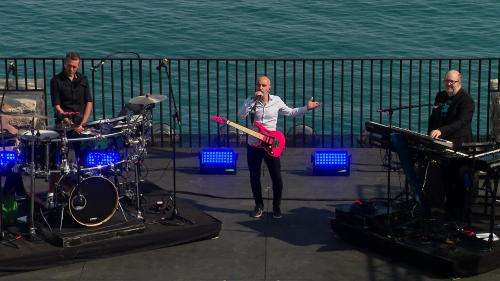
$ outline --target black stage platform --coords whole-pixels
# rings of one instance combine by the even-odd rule
[[[414,266],[415,260],[407,262],[397,255],[381,254],[342,239],[332,231],[330,220],[336,207],[344,203],[350,203],[358,199],[383,198],[387,196],[387,172],[380,164],[384,158],[383,152],[378,149],[358,148],[348,150],[352,154],[351,173],[348,177],[323,176],[315,177],[309,169],[311,156],[314,149],[288,147],[282,157],[282,171],[284,185],[282,207],[283,219],[272,219],[272,195],[271,180],[265,168],[262,181],[265,204],[265,212],[262,218],[256,219],[249,216],[254,206],[249,180],[245,148],[235,148],[239,154],[237,172],[233,175],[208,175],[199,173],[198,147],[177,149],[177,191],[182,200],[223,222],[218,238],[146,251],[141,248],[132,253],[121,254],[99,259],[82,258],[81,253],[75,252],[77,259],[71,259],[69,264],[0,277],[0,281],[78,280],[82,281],[107,280],[181,280],[204,281],[222,280],[261,281],[269,280],[322,281],[340,280],[353,281],[365,280],[370,281],[436,281],[451,280],[435,274],[428,269]],[[156,148],[151,150],[145,162],[146,178],[167,192],[173,190],[171,154],[169,149]],[[500,281],[500,268],[461,280],[487,281]],[[392,199],[404,190],[404,176],[395,172],[391,183]],[[53,253],[72,251],[72,248],[51,247]],[[4,245],[2,249],[2,263],[8,259],[3,251],[8,247]],[[141,237],[139,233],[129,237]],[[154,228],[163,229],[159,224]]]
[[[0,276],[12,272],[27,271],[107,256],[112,256],[118,253],[135,252],[146,249],[152,249],[170,246],[217,237],[221,229],[221,222],[213,217],[199,210],[192,205],[182,200],[177,200],[178,217],[172,218],[172,212],[164,211],[160,212],[151,208],[157,200],[165,200],[170,194],[151,183],[142,183],[141,187],[144,193],[144,221],[139,221],[134,217],[135,211],[132,204],[123,204],[124,212],[117,210],[112,218],[101,226],[95,227],[86,227],[80,226],[68,220],[64,222],[60,232],[58,228],[50,230],[44,223],[37,223],[39,239],[32,241],[28,240],[22,235],[14,235],[11,240],[5,239],[0,246]]]
[[[420,214],[411,213],[416,209],[410,204],[404,203],[394,204],[388,213],[386,200],[359,200],[351,204],[340,204],[335,207],[335,215],[331,222],[332,229],[342,238],[357,245],[369,248],[392,259],[402,260],[418,266],[427,271],[443,276],[470,276],[490,271],[500,266],[500,241],[491,242],[476,237],[476,233],[489,233],[488,217],[479,212],[479,208],[472,213],[472,223],[469,227],[465,222],[460,223],[455,220],[446,220],[442,213],[436,210],[433,214],[424,218]]]

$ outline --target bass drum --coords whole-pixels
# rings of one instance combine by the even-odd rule
[[[118,202],[119,198],[117,190],[114,184],[109,180],[103,177],[97,176],[94,176],[83,179],[70,193],[68,208],[71,216],[76,222],[84,226],[92,227],[101,225],[110,219],[114,214],[118,206]]]

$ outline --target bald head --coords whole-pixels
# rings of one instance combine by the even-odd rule
[[[461,82],[462,76],[460,72],[456,70],[453,69],[453,70],[448,71],[446,76],[448,79],[448,77],[453,79],[458,80]]]
[[[265,82],[270,85],[270,83],[271,83],[269,78],[267,76],[263,75],[262,75],[258,77],[257,80],[257,85],[260,82]]]
[[[446,92],[451,96],[457,94],[461,88],[462,82],[462,76],[460,72],[456,70],[451,70],[447,72],[447,73],[444,80],[444,84]]]
[[[271,83],[269,78],[268,77],[263,75],[258,77],[256,83],[256,91],[261,91],[264,95],[268,95],[270,91],[271,87]]]

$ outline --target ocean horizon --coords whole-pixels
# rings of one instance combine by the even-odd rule
[[[292,105],[300,106],[312,95],[324,102],[323,107],[314,114],[308,114],[302,122],[334,135],[341,131],[348,134],[362,133],[364,119],[378,117],[377,109],[399,104],[404,105],[423,99],[429,104],[442,85],[441,78],[447,68],[464,68],[464,84],[478,103],[479,118],[475,117],[473,129],[478,135],[486,132],[487,127],[483,121],[487,119],[488,66],[493,79],[498,76],[498,63],[500,56],[500,23],[497,19],[500,3],[492,0],[470,3],[423,0],[412,3],[401,1],[313,1],[306,4],[298,1],[177,1],[173,2],[153,1],[128,2],[124,1],[72,1],[71,5],[59,0],[36,1],[26,0],[0,4],[0,15],[6,27],[0,46],[0,58],[26,57],[61,58],[68,50],[77,51],[85,58],[101,58],[116,52],[135,52],[143,58],[247,58],[251,60],[259,58],[348,58],[343,70],[344,62],[298,61],[295,69],[295,63],[275,62],[266,66],[264,61],[251,63],[248,70],[251,75],[268,73],[272,76],[275,93]],[[254,86],[244,77],[245,67],[242,61],[237,68],[235,61],[209,64],[206,60],[201,63],[201,80],[197,75],[196,60],[188,68],[187,61],[174,60],[173,89],[181,106],[183,123],[198,119],[199,123],[190,124],[186,131],[215,132],[215,124],[211,124],[208,117],[215,112],[232,115],[239,105],[232,101],[242,101]],[[133,64],[134,74],[127,72],[118,78],[120,65],[107,62],[100,72],[90,72],[92,61],[86,61],[82,71],[91,78],[92,90],[99,102],[94,111],[94,119],[110,117],[121,110],[121,105],[132,97],[144,92],[167,94],[166,84],[162,90],[156,73],[150,77],[159,62],[153,61],[142,70],[145,74],[139,83],[138,63]],[[364,80],[362,84],[360,61],[350,61],[349,58],[494,58],[490,67],[485,59],[480,67],[478,60],[442,61],[393,61],[378,61],[364,64]],[[398,112],[398,126],[410,126],[409,116],[418,119],[418,130],[425,131],[429,106],[419,110]],[[61,69],[60,61],[55,60],[47,64],[47,80]],[[29,77],[33,72],[33,61],[21,62],[22,68],[27,68]],[[164,122],[165,113],[156,112],[155,122]],[[293,123],[284,121],[283,128],[288,131]],[[373,84],[370,84],[370,71],[375,71]],[[129,54],[121,54],[121,58],[136,58]],[[286,88],[283,71],[288,71]],[[380,121],[387,122],[387,115],[382,115]],[[365,104],[368,98],[373,101],[369,106]],[[114,85],[110,78],[114,75],[116,80]],[[43,67],[38,59],[38,70]],[[424,77],[417,76],[423,69]],[[115,100],[120,94],[122,101]],[[202,97],[199,101],[189,99]],[[219,108],[219,103],[228,105]]]

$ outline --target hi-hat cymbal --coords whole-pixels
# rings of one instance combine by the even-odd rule
[[[157,95],[147,94],[143,96],[138,96],[131,99],[129,101],[130,104],[145,105],[153,104],[161,102],[167,98],[166,96],[162,95]]]
[[[31,113],[23,114],[16,113],[12,114],[7,113],[3,112],[5,113],[0,113],[0,117],[8,117],[6,116],[15,117],[20,117],[33,118],[48,119],[48,117],[46,115],[32,114]]]

